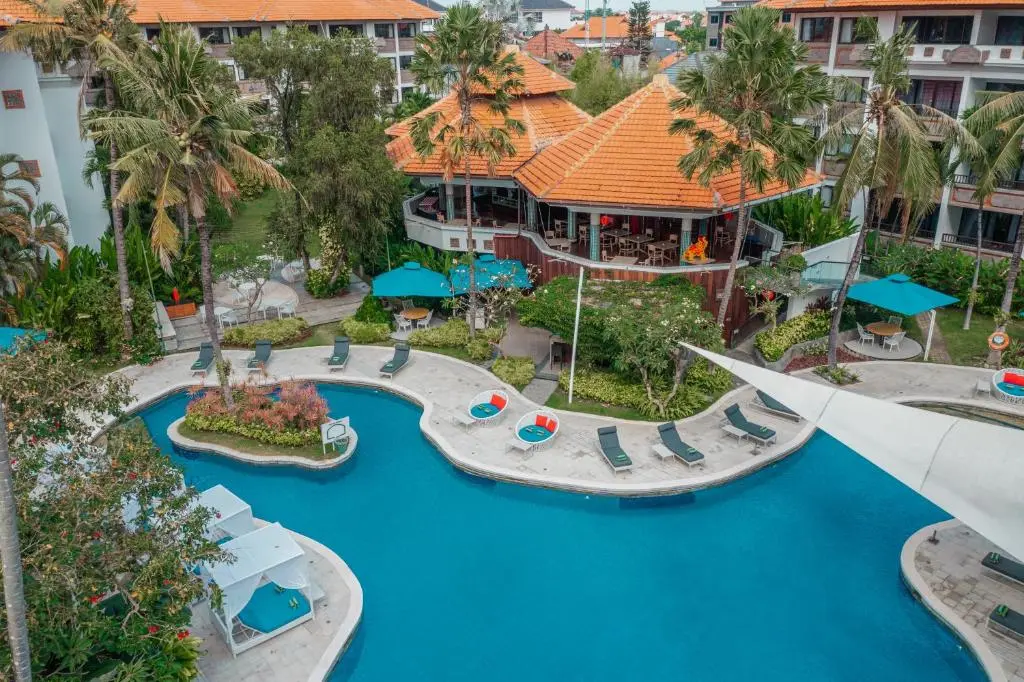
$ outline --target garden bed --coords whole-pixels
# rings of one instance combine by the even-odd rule
[[[332,459],[338,456],[337,452],[329,449],[325,455],[322,446],[318,444],[295,447],[268,444],[249,438],[233,434],[218,432],[197,430],[182,423],[178,425],[178,433],[183,437],[198,442],[212,445],[237,451],[257,457],[270,459],[297,458],[315,461],[323,461]],[[341,443],[338,451],[345,451],[348,443]]]
[[[791,360],[785,367],[783,371],[786,373],[791,373],[797,371],[827,364],[828,360],[827,354],[815,354],[796,357]],[[841,347],[837,349],[837,361],[842,364],[865,361],[867,358],[851,353]]]

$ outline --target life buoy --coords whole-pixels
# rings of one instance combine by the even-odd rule
[[[988,344],[991,349],[997,351],[1005,350],[1010,344],[1010,336],[1005,332],[995,332],[988,337]]]

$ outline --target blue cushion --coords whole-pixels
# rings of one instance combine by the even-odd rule
[[[310,604],[304,595],[298,590],[288,589],[279,592],[279,587],[271,582],[255,590],[250,600],[238,615],[239,620],[248,627],[263,633],[269,633],[291,622],[310,611]],[[294,607],[290,604],[293,600],[298,604]]]
[[[533,443],[545,441],[552,436],[552,432],[542,427],[535,425],[529,425],[520,429],[518,435],[524,441]]]
[[[1024,386],[1019,386],[1000,381],[997,386],[1002,392],[1015,396],[1024,396]]]
[[[469,413],[475,418],[480,419],[495,416],[498,412],[497,407],[490,403],[483,403],[472,406]]]

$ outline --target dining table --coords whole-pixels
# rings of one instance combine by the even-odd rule
[[[417,307],[401,310],[400,315],[407,320],[414,321],[425,319],[429,312],[427,308]]]
[[[670,240],[662,240],[647,244],[648,254],[652,261],[657,260],[659,264],[663,264],[666,259],[666,252],[671,252],[678,248],[678,243]]]
[[[629,254],[639,254],[640,248],[645,244],[656,241],[653,236],[645,234],[633,234],[620,239],[623,243],[629,247]]]
[[[615,256],[606,261],[606,262],[614,264],[618,264],[631,265],[636,264],[637,258],[633,256]]]
[[[546,240],[548,245],[556,249],[563,251],[568,251],[572,242],[566,238],[552,238]]]
[[[900,325],[884,321],[879,321],[868,324],[864,328],[869,332],[877,336],[884,337],[890,337],[904,330]]]

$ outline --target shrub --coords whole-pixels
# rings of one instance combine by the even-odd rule
[[[319,425],[327,418],[328,407],[312,383],[288,382],[281,385],[274,395],[276,389],[248,384],[235,389],[236,409],[233,413],[228,411],[218,391],[208,391],[188,404],[184,424],[194,430],[233,434],[268,444],[295,447],[320,443]]]
[[[224,334],[224,344],[229,345],[247,347],[254,347],[256,340],[268,340],[275,344],[286,344],[298,341],[308,335],[309,327],[305,320],[301,318],[293,317],[254,323],[249,325],[233,327],[226,330]]]
[[[353,316],[355,320],[360,322],[392,324],[392,316],[390,312],[384,309],[379,298],[374,296],[368,295],[363,300]]]
[[[478,338],[482,338],[492,343],[496,344],[500,342],[506,331],[504,327],[488,327],[478,331],[477,334]]]
[[[469,341],[469,326],[463,319],[452,319],[439,326],[415,331],[410,334],[408,341],[413,346],[441,348],[453,348],[464,347]]]
[[[831,383],[842,386],[852,384],[859,382],[859,375],[843,366],[839,365],[833,368],[829,368],[828,365],[822,365],[817,367],[813,370],[816,374],[822,377]]]
[[[481,335],[468,342],[465,347],[468,354],[471,359],[477,362],[482,362],[488,360],[492,355],[492,344],[485,338]]]
[[[576,371],[574,383],[574,396],[602,403],[632,408],[648,419],[663,419],[674,420],[695,414],[703,409],[711,401],[697,386],[684,382],[666,407],[665,414],[661,414],[656,405],[649,401],[644,384],[616,373],[592,369]],[[562,390],[568,391],[568,371],[563,371],[559,377],[559,385]],[[705,370],[705,376],[698,381],[707,381],[712,375]],[[663,387],[659,387],[659,391],[664,396]]]
[[[808,266],[806,259],[801,253],[791,253],[782,257],[779,262],[779,269],[789,272],[803,272]]]
[[[342,321],[339,326],[341,333],[349,337],[352,343],[359,344],[372,344],[386,341],[390,338],[391,330],[391,324],[363,322],[358,321],[353,317],[349,317]]]
[[[531,357],[501,357],[496,360],[492,367],[492,372],[501,380],[519,389],[523,388],[532,381],[536,373],[536,368]]]
[[[308,271],[305,283],[305,287],[308,293],[315,298],[321,299],[334,297],[338,293],[346,288],[349,282],[349,269],[343,265],[339,276],[333,285],[330,284],[331,272],[323,268],[315,268]]]
[[[778,361],[788,349],[798,343],[822,337],[829,333],[831,318],[827,312],[814,312],[803,314],[779,324],[775,329],[766,330],[758,333],[755,338],[755,346],[765,359],[770,362]]]
[[[243,201],[249,201],[254,200],[262,196],[266,189],[266,185],[261,180],[248,178],[244,177],[240,177],[237,181],[237,185],[240,197]]]

